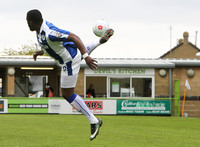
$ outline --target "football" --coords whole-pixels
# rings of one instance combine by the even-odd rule
[[[109,25],[105,20],[101,19],[102,20],[98,20],[93,26],[93,32],[96,36],[101,37],[104,32],[109,28]]]

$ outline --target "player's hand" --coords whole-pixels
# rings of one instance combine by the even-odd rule
[[[85,60],[87,64],[92,70],[96,70],[98,68],[97,64],[98,62],[89,56],[85,58]]]
[[[44,53],[42,50],[41,51],[37,51],[33,54],[33,58],[35,62],[36,60],[38,55],[43,55]]]
[[[38,55],[36,52],[33,54],[33,58],[35,62]]]

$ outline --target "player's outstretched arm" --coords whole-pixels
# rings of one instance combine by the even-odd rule
[[[68,41],[73,42],[74,42],[74,43],[79,50],[80,50],[81,54],[85,60],[88,66],[93,70],[97,69],[97,61],[92,58],[89,56],[88,56],[85,46],[82,42],[80,38],[76,35],[70,32],[70,35],[68,37]]]
[[[36,51],[33,55],[34,62],[35,61],[36,61],[38,55],[43,55],[44,53],[41,49],[40,51]]]

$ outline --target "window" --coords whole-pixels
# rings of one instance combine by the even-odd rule
[[[154,96],[152,86],[153,88],[152,83],[154,78],[152,77],[121,77],[117,78],[111,77],[109,79],[109,97],[119,97],[123,98],[128,97],[152,97]]]
[[[44,97],[45,89],[45,85],[48,81],[48,76],[38,76],[40,75],[35,76],[31,75],[30,77],[29,75],[29,97]]]
[[[86,80],[85,93],[84,97],[87,97],[87,91],[91,84],[92,84],[95,91],[95,96],[96,98],[101,97],[107,97],[107,78],[105,77],[100,77],[102,76],[97,77],[93,77],[94,76],[90,77],[86,77]]]
[[[132,90],[134,91],[132,97],[152,97],[152,78],[132,78]]]
[[[130,97],[130,78],[110,78],[110,97]]]
[[[25,76],[19,77],[15,77],[15,97],[42,97],[43,95],[43,91],[46,89],[44,89],[46,81],[46,77],[48,76],[39,76],[27,75]]]

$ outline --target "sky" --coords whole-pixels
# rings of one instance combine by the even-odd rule
[[[49,21],[58,27],[72,32],[79,36],[84,43],[86,44],[99,39],[98,37],[93,34],[92,28],[96,21],[100,19],[103,19],[108,22],[109,26],[115,30],[115,32],[108,42],[98,47],[91,55],[93,58],[158,58],[172,48],[176,46],[179,39],[183,38],[183,34],[186,30],[189,34],[189,41],[194,44],[200,47],[200,21],[199,17],[200,11],[200,0],[99,0],[22,0],[7,0],[1,2],[0,9],[0,15],[1,21],[0,26],[0,52],[4,52],[2,50],[11,48],[17,51],[23,45],[28,45],[37,43],[36,37],[36,33],[29,30],[26,20],[26,13],[32,9],[37,9],[41,11],[44,19]]]

